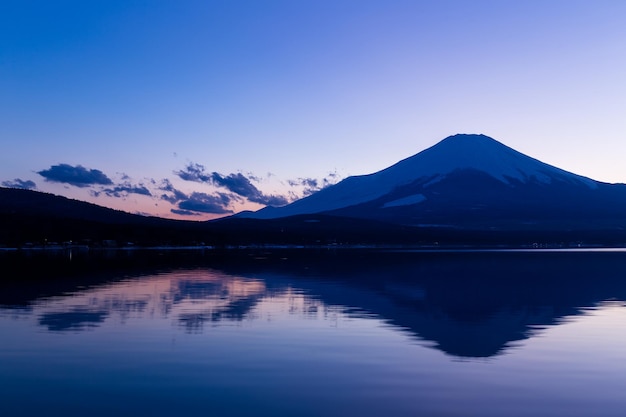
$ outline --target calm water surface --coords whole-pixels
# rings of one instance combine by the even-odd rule
[[[0,416],[133,416],[346,416],[624,416],[626,406],[626,253],[475,253],[279,252],[222,256],[124,255],[91,260],[4,256],[0,301]]]

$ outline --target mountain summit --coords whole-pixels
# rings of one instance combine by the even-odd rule
[[[239,217],[273,219],[297,215],[322,213],[332,215],[384,221],[397,224],[417,226],[488,228],[569,227],[582,227],[617,219],[626,226],[622,220],[626,211],[626,186],[606,184],[568,172],[525,155],[485,135],[459,134],[446,138],[433,146],[376,173],[351,177],[309,196],[282,207],[268,207],[253,213],[241,213]]]
[[[550,183],[553,179],[558,179],[584,183],[591,187],[595,187],[594,181],[572,174],[529,157],[485,135],[458,134],[447,138],[432,147],[404,160],[381,172],[391,171],[396,177],[415,178],[430,176],[441,178],[457,170],[470,169],[483,172],[505,183],[537,181]]]

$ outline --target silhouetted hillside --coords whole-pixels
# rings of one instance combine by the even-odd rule
[[[35,244],[72,241],[76,243],[102,244],[104,241],[120,243],[132,242],[138,244],[189,244],[202,237],[203,230],[199,223],[173,220],[136,215],[50,194],[27,190],[0,188],[0,243],[7,245],[23,245],[28,242]]]
[[[626,245],[626,232],[621,229],[609,229],[605,227],[582,229],[562,227],[545,228],[531,227],[515,230],[487,228],[489,218],[469,228],[455,227],[409,226],[362,218],[321,214],[298,215],[274,219],[257,219],[232,217],[208,222],[195,222],[140,216],[54,195],[34,191],[0,188],[0,245],[14,247],[60,244],[68,242],[91,246],[122,246],[130,243],[137,246],[185,245],[208,245],[220,248],[245,245],[403,245],[437,247],[453,245],[458,246],[536,246],[617,245]]]

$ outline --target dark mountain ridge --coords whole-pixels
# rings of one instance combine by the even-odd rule
[[[197,223],[137,215],[51,194],[28,190],[5,188],[0,188],[0,244],[11,246],[22,246],[27,243],[38,245],[54,242],[59,243],[71,241],[77,243],[101,244],[105,241],[122,243],[133,242],[150,244],[159,243],[190,243],[202,236]]]

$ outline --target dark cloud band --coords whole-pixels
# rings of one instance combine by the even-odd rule
[[[36,172],[47,180],[45,181],[64,183],[79,187],[87,187],[93,185],[111,185],[113,184],[112,180],[105,175],[102,171],[95,169],[88,169],[80,165],[73,166],[66,164],[61,164],[55,165],[46,170]]]

